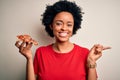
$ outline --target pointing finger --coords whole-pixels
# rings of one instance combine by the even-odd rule
[[[103,47],[103,50],[111,49],[111,47]]]

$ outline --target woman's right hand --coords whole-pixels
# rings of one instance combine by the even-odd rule
[[[16,41],[15,45],[19,50],[19,51],[22,55],[26,57],[27,61],[28,59],[32,59],[32,53],[31,48],[33,44],[34,43],[22,42],[20,45],[20,41]]]

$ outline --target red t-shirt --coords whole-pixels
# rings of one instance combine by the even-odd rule
[[[90,51],[86,48],[81,47],[75,44],[74,43],[74,47],[70,52],[66,53],[58,53],[53,50],[52,45],[44,46],[41,47],[36,50],[36,53],[34,59],[34,70],[36,75],[38,75],[38,80],[86,80],[87,73],[86,72],[86,59],[89,52]]]

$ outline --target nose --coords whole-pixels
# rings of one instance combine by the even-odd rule
[[[67,26],[65,25],[63,25],[61,29],[62,30],[64,31],[67,30]]]

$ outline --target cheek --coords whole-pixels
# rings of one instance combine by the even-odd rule
[[[73,29],[69,29],[69,36],[72,36],[73,34]]]
[[[71,30],[71,37],[73,34],[73,27]]]
[[[53,30],[53,34],[56,35],[59,31],[59,29],[54,27]]]
[[[70,28],[69,31],[73,33],[73,28]]]
[[[55,32],[60,31],[60,27],[53,27],[53,31]]]

